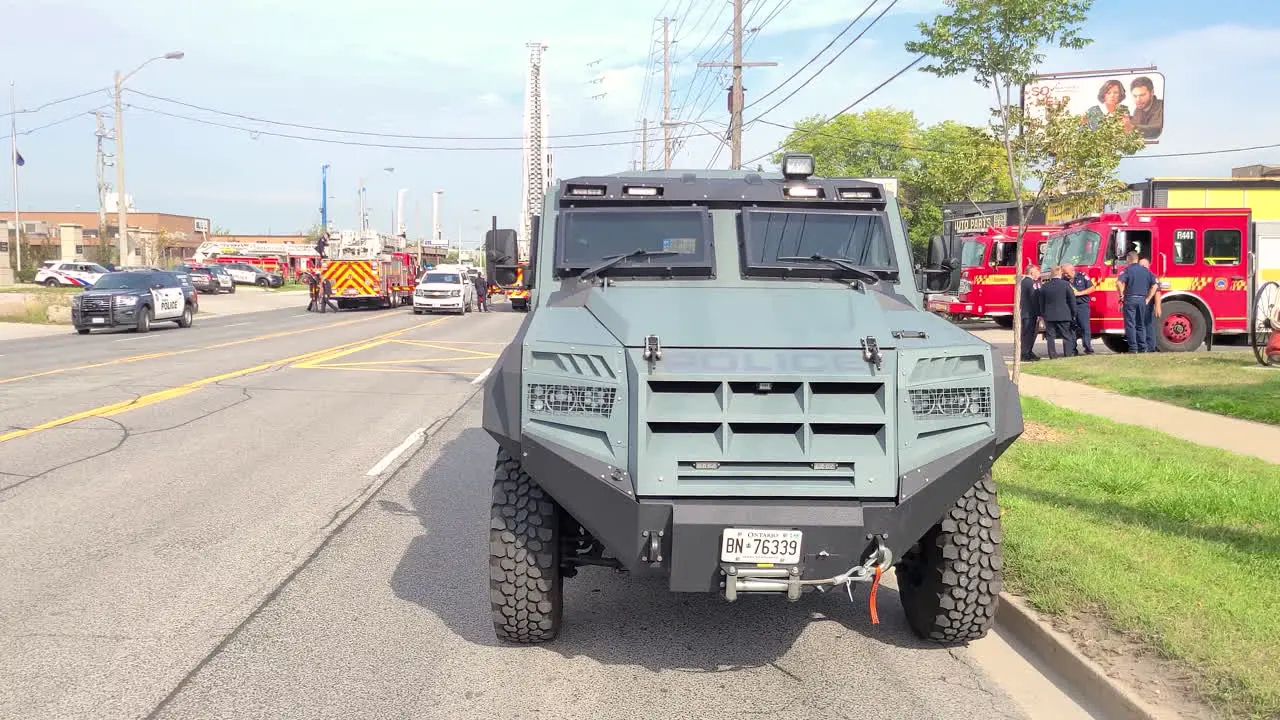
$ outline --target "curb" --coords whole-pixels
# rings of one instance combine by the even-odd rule
[[[1161,716],[1129,688],[1107,675],[1102,667],[1084,655],[1068,636],[1052,629],[1025,601],[1002,591],[996,621],[999,627],[1007,631],[1028,649],[1051,670],[1065,680],[1073,690],[1081,694],[1082,698],[1108,718],[1132,720],[1161,720]]]

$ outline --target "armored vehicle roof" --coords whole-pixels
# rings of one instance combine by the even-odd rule
[[[804,177],[788,177],[780,172],[761,172],[741,170],[674,170],[626,171],[602,175],[580,176],[561,180],[559,184],[561,203],[590,205],[596,203],[612,204],[621,201],[627,204],[709,202],[755,203],[766,202],[810,203],[822,205],[852,205],[862,209],[881,209],[885,202],[885,188],[879,183],[857,178],[808,176]],[[800,188],[805,194],[793,189]]]

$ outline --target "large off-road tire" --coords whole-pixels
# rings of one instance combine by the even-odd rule
[[[489,555],[490,596],[494,628],[497,638],[517,643],[539,643],[554,640],[560,628],[562,608],[562,584],[559,545],[560,507],[505,449],[498,449],[492,495]]]
[[[943,644],[962,643],[984,637],[995,620],[1001,590],[1003,561],[1000,511],[995,486],[988,472],[960,498],[914,548],[905,555],[897,571],[901,602],[911,629],[921,638]]]

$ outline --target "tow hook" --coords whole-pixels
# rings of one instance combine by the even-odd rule
[[[876,370],[881,370],[883,363],[883,355],[878,345],[878,342],[874,336],[866,336],[863,341],[864,353],[864,361],[874,364]]]

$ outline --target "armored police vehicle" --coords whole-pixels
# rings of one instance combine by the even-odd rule
[[[72,323],[79,334],[88,334],[95,328],[130,326],[141,332],[148,332],[154,320],[172,320],[185,329],[192,325],[195,308],[194,293],[185,289],[180,278],[176,273],[164,271],[129,271],[105,274],[93,286],[72,298]]]
[[[875,590],[884,572],[894,567],[906,616],[916,634],[944,644],[983,637],[996,615],[1002,568],[1000,513],[991,465],[1023,431],[1018,395],[997,352],[987,343],[924,310],[896,197],[882,183],[814,176],[814,157],[790,153],[780,173],[656,171],[567,179],[548,193],[531,237],[531,310],[486,383],[483,426],[498,442],[491,515],[489,563],[493,622],[499,638],[524,644],[552,640],[562,623],[562,581],[590,565],[664,576],[673,592],[716,592],[730,602],[748,593],[770,593],[796,602],[806,590],[852,592],[853,582],[868,582],[871,619],[876,620]]]

